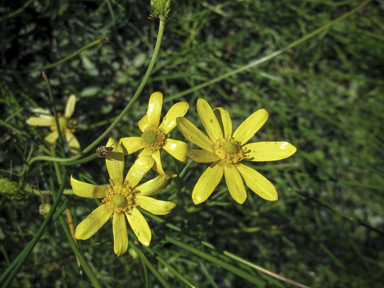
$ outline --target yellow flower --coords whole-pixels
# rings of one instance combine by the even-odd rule
[[[252,190],[261,197],[267,200],[276,201],[278,197],[276,189],[270,181],[253,169],[243,164],[243,160],[264,162],[280,160],[288,157],[296,152],[296,148],[292,145],[286,142],[262,142],[246,144],[268,119],[268,112],[264,109],[257,110],[242,123],[233,134],[232,131],[232,122],[230,117],[228,111],[223,108],[217,108],[213,110],[205,100],[199,99],[197,102],[197,110],[204,127],[210,137],[208,137],[189,121],[183,117],[177,118],[177,125],[179,129],[186,138],[204,150],[190,149],[187,156],[194,161],[200,163],[208,163],[213,162],[202,175],[195,186],[192,195],[193,203],[199,204],[207,200],[217,186],[224,175],[227,186],[230,193],[234,200],[241,204],[245,201],[247,196],[244,183]]]
[[[62,135],[66,140],[70,148],[70,152],[75,154],[80,152],[80,145],[77,139],[73,134],[76,129],[77,121],[70,119],[74,111],[76,100],[76,95],[70,95],[66,104],[64,116],[58,113],[58,117]],[[46,126],[50,128],[53,132],[49,134],[43,139],[51,145],[55,144],[58,137],[58,133],[56,124],[54,116],[50,115],[47,111],[41,108],[35,108],[31,110],[36,113],[40,117],[31,117],[27,119],[26,123],[32,126]]]
[[[85,240],[94,235],[113,215],[114,253],[119,256],[126,252],[128,247],[128,237],[125,216],[142,245],[149,246],[151,239],[151,232],[147,222],[141,213],[136,207],[140,207],[156,215],[166,215],[177,205],[172,202],[158,200],[148,197],[160,192],[168,182],[169,178],[161,175],[145,183],[138,185],[145,174],[150,170],[154,163],[153,157],[145,156],[138,158],[129,171],[125,178],[123,178],[124,166],[124,158],[123,147],[112,138],[110,138],[106,146],[115,148],[106,155],[106,164],[110,179],[110,186],[106,187],[94,185],[82,182],[75,179],[71,176],[71,183],[74,194],[81,197],[103,199],[102,204],[82,221],[76,228],[75,235],[77,239]]]
[[[156,92],[151,95],[146,115],[138,123],[140,130],[144,133],[139,137],[128,137],[120,139],[120,141],[124,146],[128,154],[134,153],[139,150],[143,149],[139,155],[139,157],[145,155],[152,156],[155,161],[153,168],[159,175],[169,176],[163,170],[161,162],[161,153],[162,149],[168,152],[172,156],[179,161],[186,162],[189,145],[184,142],[168,138],[167,134],[176,126],[176,118],[184,116],[188,110],[189,104],[185,102],[180,102],[173,105],[163,119],[162,123],[160,125],[160,119],[163,100],[163,96],[161,92]],[[174,175],[171,177],[175,177],[178,175]]]

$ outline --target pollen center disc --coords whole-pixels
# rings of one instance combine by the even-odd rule
[[[127,201],[126,199],[122,194],[118,193],[112,196],[112,200],[113,204],[117,207],[122,207],[126,205]]]

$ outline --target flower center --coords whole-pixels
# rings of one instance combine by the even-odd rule
[[[230,163],[236,163],[243,160],[244,157],[242,148],[240,142],[239,142],[235,140],[231,137],[227,137],[226,139],[218,140],[215,146],[215,154],[221,158],[222,159]]]
[[[111,185],[108,189],[106,193],[106,197],[101,202],[106,204],[116,213],[126,213],[130,214],[132,210],[136,207],[136,194],[140,192],[129,186],[129,182],[127,181],[124,182],[123,185],[119,184],[120,185],[113,185],[113,181],[110,179]]]
[[[165,134],[155,127],[150,127],[152,128],[147,128],[141,136],[144,147],[151,150],[159,150],[163,145],[165,141]]]
[[[112,203],[117,207],[121,207],[125,206],[127,201],[125,197],[121,194],[114,194],[112,197]]]
[[[61,115],[61,113],[58,113],[58,118],[61,131],[62,135],[65,135],[67,131],[68,132],[74,133],[77,127],[77,121],[74,120]],[[54,117],[52,120],[52,123],[50,127],[51,131],[57,131],[57,128],[56,123]]]

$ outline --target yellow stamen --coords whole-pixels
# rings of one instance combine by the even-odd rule
[[[124,182],[124,185],[116,185],[110,186],[106,193],[106,197],[101,202],[106,204],[116,213],[126,213],[130,214],[132,210],[136,207],[136,202],[135,198],[138,191],[133,188],[129,186],[129,182]],[[110,179],[111,184],[114,183]]]
[[[62,135],[64,135],[68,132],[74,133],[77,127],[77,121],[74,120],[61,115],[61,113],[58,113],[58,118],[61,131]],[[55,119],[53,117],[52,122],[52,123],[50,127],[51,131],[57,131],[57,128]]]
[[[235,140],[230,137],[225,138],[227,139],[218,140],[215,146],[215,154],[221,158],[222,159],[229,163],[236,163],[243,160],[244,157],[242,148],[240,142],[239,142]]]
[[[125,206],[125,205],[127,201],[125,197],[121,194],[114,194],[112,197],[112,202],[115,206],[120,208],[121,207]]]
[[[146,148],[152,150],[157,150],[161,149],[164,144],[165,140],[165,134],[155,127],[150,127],[152,128],[147,128],[141,136],[143,145]]]
[[[228,154],[232,155],[236,153],[237,151],[237,145],[231,142],[226,142],[223,146],[224,151]]]
[[[149,131],[145,133],[144,132],[143,137],[144,141],[148,144],[150,144],[150,145],[155,143],[157,139],[157,134],[153,131]]]

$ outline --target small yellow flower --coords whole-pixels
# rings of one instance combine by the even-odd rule
[[[213,110],[205,100],[199,99],[197,102],[197,110],[204,127],[210,137],[208,137],[189,121],[183,117],[177,118],[177,125],[179,129],[186,138],[204,150],[190,149],[187,156],[194,161],[200,163],[208,163],[213,162],[202,175],[195,186],[192,195],[193,203],[199,204],[207,200],[217,186],[224,175],[227,186],[230,193],[234,200],[241,204],[245,201],[247,196],[244,183],[253,191],[261,197],[270,201],[276,201],[278,197],[276,189],[272,183],[258,172],[242,163],[244,160],[261,162],[281,160],[290,156],[296,152],[296,148],[292,145],[286,142],[262,142],[246,144],[268,119],[268,112],[264,109],[257,110],[242,123],[232,135],[232,122],[230,117],[228,111],[223,108],[217,108]]]
[[[120,139],[128,154],[131,154],[142,149],[143,149],[139,155],[140,158],[142,155],[152,156],[155,161],[153,168],[159,175],[169,176],[163,170],[161,162],[161,153],[162,149],[168,152],[172,156],[179,161],[186,162],[189,145],[184,142],[172,139],[167,136],[176,125],[176,117],[183,117],[187,112],[189,108],[189,104],[186,102],[180,102],[173,105],[163,119],[162,123],[160,125],[160,119],[163,101],[163,96],[161,92],[156,92],[151,95],[146,115],[138,123],[140,130],[144,133],[139,137],[128,137]],[[174,175],[171,177],[175,177],[178,175]]]
[[[149,246],[151,239],[151,232],[147,222],[141,213],[136,207],[140,207],[156,215],[167,215],[176,205],[174,202],[158,200],[148,197],[160,192],[168,182],[169,178],[161,175],[145,183],[138,185],[145,174],[150,170],[154,163],[153,157],[145,156],[138,158],[129,171],[125,178],[123,178],[124,166],[124,158],[123,147],[112,138],[110,138],[106,146],[114,149],[106,155],[106,164],[110,179],[110,186],[106,187],[94,185],[82,182],[75,179],[71,176],[71,183],[74,194],[81,197],[103,199],[102,204],[82,221],[76,228],[75,235],[77,239],[85,240],[94,235],[113,215],[114,253],[119,256],[126,252],[128,248],[128,239],[126,223],[124,218],[126,217],[133,231],[143,245]]]
[[[62,135],[66,140],[70,148],[70,152],[76,154],[80,152],[80,145],[77,139],[73,134],[75,132],[77,125],[77,121],[70,119],[74,111],[76,100],[76,95],[70,95],[66,104],[64,116],[58,113],[58,117]],[[31,117],[27,119],[26,123],[32,126],[45,126],[50,128],[53,132],[49,134],[44,138],[46,142],[52,145],[55,144],[58,137],[57,127],[54,116],[50,115],[47,111],[42,108],[35,108],[31,110],[36,113],[40,117]]]

